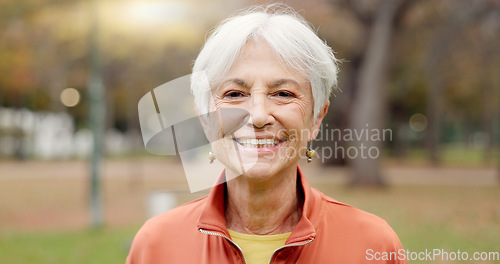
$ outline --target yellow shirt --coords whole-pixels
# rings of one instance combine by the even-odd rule
[[[232,240],[241,248],[248,264],[267,264],[273,253],[276,249],[284,245],[289,236],[290,236],[291,232],[282,234],[272,235],[253,235],[236,232],[232,230],[228,230]]]

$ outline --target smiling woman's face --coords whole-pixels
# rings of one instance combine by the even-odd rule
[[[264,180],[271,176],[276,175],[288,169],[293,168],[304,153],[307,142],[315,138],[324,115],[324,110],[314,121],[313,110],[313,98],[310,84],[305,76],[283,66],[267,43],[262,41],[249,41],[228,73],[213,92],[214,103],[213,110],[221,108],[240,108],[249,112],[250,117],[245,125],[230,136],[213,143],[212,147],[218,159],[229,169],[244,167],[243,176],[258,180]],[[236,148],[241,157],[227,154],[227,150]]]

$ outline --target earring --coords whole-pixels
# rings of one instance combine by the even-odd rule
[[[210,164],[212,164],[216,158],[215,154],[211,151],[210,151],[208,155],[209,160]]]
[[[306,153],[308,163],[312,162],[312,157],[313,159],[316,155],[316,151],[313,149],[312,148],[312,143],[311,141],[307,148]]]

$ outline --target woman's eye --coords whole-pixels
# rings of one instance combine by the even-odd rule
[[[237,91],[229,91],[231,92],[227,92],[224,96],[226,98],[239,98],[244,96],[245,95],[241,92]]]
[[[279,97],[289,98],[294,97],[296,96],[293,93],[285,91],[280,91],[275,94],[275,95]]]

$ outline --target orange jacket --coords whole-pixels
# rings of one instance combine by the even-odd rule
[[[299,167],[298,176],[303,188],[305,197],[301,219],[293,230],[285,245],[273,253],[270,263],[337,263],[342,264],[357,263],[405,263],[402,246],[397,236],[385,221],[376,216],[339,202],[310,187]],[[181,263],[191,264],[245,263],[244,257],[240,249],[231,239],[226,227],[224,207],[225,184],[221,184],[212,188],[208,196],[194,201],[148,220],[135,236],[126,264]]]

